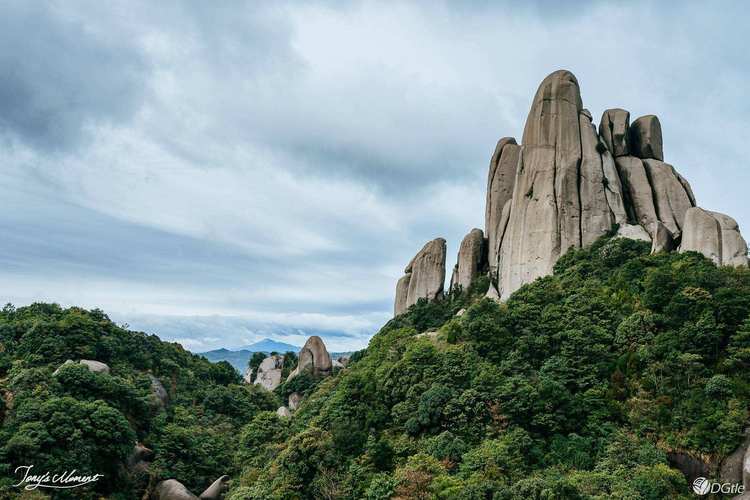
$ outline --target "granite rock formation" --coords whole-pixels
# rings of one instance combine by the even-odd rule
[[[169,479],[159,482],[156,486],[152,496],[153,500],[196,500],[199,498],[193,494],[180,482],[174,479]]]
[[[260,385],[269,391],[272,391],[281,384],[284,357],[280,355],[272,355],[264,359],[259,366],[257,372],[257,376],[255,380],[255,384]]]
[[[415,256],[405,268],[405,276],[401,278],[397,284],[397,290],[394,311],[397,316],[402,313],[421,298],[432,300],[441,299],[443,292],[445,279],[446,241],[442,238],[436,238],[425,245]]]
[[[685,229],[679,251],[695,251],[701,253],[718,265],[739,266],[748,266],[747,254],[748,250],[747,245],[740,233],[738,225],[734,219],[724,214],[708,211],[698,207],[694,207],[687,211],[684,220]]]
[[[219,478],[210,485],[207,489],[203,491],[199,497],[200,500],[221,500],[225,491],[227,490],[228,484],[229,476],[225,475]]]
[[[458,254],[457,263],[454,269],[454,274],[451,280],[450,288],[451,290],[455,287],[460,287],[465,290],[469,288],[476,278],[481,275],[484,270],[486,261],[486,250],[484,234],[481,229],[473,228],[464,238],[461,243]]]
[[[331,375],[333,364],[330,356],[322,339],[318,336],[310,336],[307,340],[298,355],[298,365],[289,375],[287,379],[288,381],[304,371],[310,371],[315,375]]]
[[[524,284],[551,273],[557,260],[570,249],[585,247],[606,234],[646,241],[652,245],[652,252],[698,250],[719,265],[744,266],[748,264],[747,247],[734,218],[699,208],[690,185],[664,157],[661,122],[655,115],[641,116],[630,124],[630,112],[619,108],[605,109],[597,129],[592,122],[592,114],[584,108],[578,81],[570,71],[560,70],[548,75],[541,83],[533,99],[520,145],[511,136],[499,140],[489,162],[485,214],[486,260],[475,261],[479,230],[473,230],[463,241],[450,283],[465,286],[476,278],[475,269],[487,267],[490,280],[488,298],[503,300]],[[439,238],[429,243],[412,261],[397,285],[395,313],[400,314],[420,298],[434,300],[442,297],[444,241]]]

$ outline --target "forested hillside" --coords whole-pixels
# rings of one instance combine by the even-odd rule
[[[0,315],[0,498],[19,496],[22,490],[11,487],[22,477],[14,473],[17,466],[34,464],[34,471],[64,472],[74,469],[80,472],[105,474],[103,479],[85,487],[55,491],[56,498],[138,498],[160,478],[177,478],[190,488],[200,492],[222,474],[236,475],[240,468],[234,459],[239,445],[235,432],[260,412],[278,408],[278,399],[264,390],[241,384],[239,374],[227,363],[213,364],[186,351],[179,345],[160,341],[156,336],[129,331],[113,324],[101,310],[86,311],[78,308],[63,309],[52,304],[36,304],[16,309],[6,305]],[[154,451],[148,469],[127,463],[137,441]],[[91,359],[109,364],[110,374],[90,372],[84,365],[74,363],[65,365],[52,375],[67,360]],[[154,392],[152,376],[159,380],[166,392],[167,401],[161,401]],[[51,491],[39,489],[37,495]]]
[[[271,393],[241,383],[238,374],[226,363],[212,364],[154,336],[129,331],[112,323],[103,312],[41,304],[16,309],[7,305],[0,315],[0,483],[6,496],[18,494],[13,468],[28,463],[41,470],[75,469],[105,474],[106,480],[58,496],[79,497],[140,498],[161,479],[175,478],[197,493],[222,474],[230,475],[229,499],[303,498],[437,498],[441,499],[628,498],[689,498],[690,490],[683,473],[670,466],[669,454],[693,458],[717,471],[720,462],[740,445],[750,406],[750,270],[716,266],[697,252],[649,254],[648,243],[604,237],[587,249],[571,251],[556,264],[555,274],[522,287],[503,304],[484,298],[487,279],[478,280],[470,290],[453,290],[443,301],[421,301],[385,325],[365,350],[355,354],[348,367],[332,377],[316,379],[303,374]],[[278,417],[275,410],[293,390],[305,396],[300,408],[289,418]],[[154,451],[148,467],[134,468],[127,463],[136,441]],[[93,359],[109,364],[110,374],[94,373],[76,362],[59,368],[68,359]],[[155,395],[152,376],[161,381],[169,396],[165,404]]]
[[[588,249],[572,251],[558,261],[554,274],[522,287],[504,304],[480,298],[482,289],[451,293],[445,301],[420,302],[384,326],[353,365],[337,377],[324,381],[287,424],[262,413],[242,431],[243,474],[233,486],[230,498],[439,498],[443,499],[626,498],[688,498],[693,495],[683,473],[669,466],[668,455],[692,457],[717,473],[718,464],[740,444],[747,421],[750,396],[747,374],[750,362],[750,271],[716,266],[697,252],[649,254],[648,243],[603,237]]]

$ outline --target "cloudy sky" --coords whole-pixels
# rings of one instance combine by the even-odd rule
[[[115,320],[180,342],[192,350],[239,346],[269,336],[300,345],[310,331],[321,332],[332,350],[360,348],[391,314],[394,284],[407,262],[428,238],[446,237],[452,262],[459,240],[471,227],[482,227],[487,163],[498,137],[520,135],[537,84],[549,73],[563,67],[577,74],[585,103],[596,119],[609,107],[627,108],[633,117],[657,113],[664,129],[665,158],[690,180],[701,206],[733,215],[743,228],[750,228],[748,153],[750,63],[745,38],[750,27],[743,2],[576,3],[545,1],[515,4],[496,2],[176,2],[22,1],[0,0],[0,300],[21,306],[39,300],[104,309]]]

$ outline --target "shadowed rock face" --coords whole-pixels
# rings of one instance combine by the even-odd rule
[[[615,157],[625,156],[630,154],[629,136],[629,120],[630,116],[628,111],[617,108],[609,109],[604,112],[599,125],[599,133],[608,149]]]
[[[658,118],[654,115],[647,115],[638,118],[630,125],[630,149],[633,155],[643,159],[654,159],[664,161],[662,138],[662,129]]]
[[[394,309],[397,316],[402,313],[421,298],[429,300],[435,300],[442,297],[445,279],[446,241],[442,238],[436,238],[428,243],[418,252],[405,269],[405,276],[401,278],[397,284],[397,291]]]

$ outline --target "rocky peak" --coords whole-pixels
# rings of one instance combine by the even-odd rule
[[[652,251],[699,251],[720,265],[747,266],[747,244],[732,217],[698,208],[691,186],[671,164],[664,162],[661,122],[655,115],[640,116],[631,124],[628,110],[617,108],[604,110],[597,133],[590,111],[584,109],[578,80],[570,71],[559,70],[543,79],[534,97],[524,129],[522,145],[509,136],[499,140],[490,159],[486,195],[484,244],[487,252],[478,251],[481,230],[472,230],[463,240],[450,284],[470,285],[479,269],[488,268],[491,285],[488,296],[503,300],[524,284],[551,273],[556,260],[570,249],[583,247],[617,227],[619,236],[644,240],[652,243]],[[439,238],[427,244],[412,260],[397,284],[395,314],[401,314],[420,298],[435,300],[441,298],[444,278],[445,241]]]

